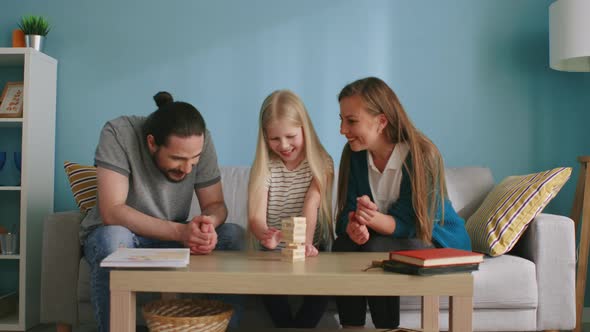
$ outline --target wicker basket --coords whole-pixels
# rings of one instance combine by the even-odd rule
[[[144,317],[151,332],[169,332],[192,331],[215,332],[225,331],[233,312],[231,305],[219,301],[211,300],[189,299],[173,299],[171,300],[159,300],[148,303],[142,309]]]

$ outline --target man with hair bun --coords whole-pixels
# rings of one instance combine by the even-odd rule
[[[86,259],[90,266],[91,299],[99,331],[109,331],[110,302],[109,289],[109,268],[100,268],[100,262],[120,247],[137,248],[164,248],[187,247],[194,254],[207,254],[214,250],[240,250],[243,245],[243,230],[236,224],[225,223],[227,212],[223,196],[219,166],[212,138],[199,111],[189,103],[175,102],[169,92],[160,92],[153,97],[159,108],[148,116],[122,116],[107,122],[101,132],[95,155],[98,183],[97,205],[91,209],[81,223],[80,237]],[[188,221],[193,193],[195,193],[202,213]]]

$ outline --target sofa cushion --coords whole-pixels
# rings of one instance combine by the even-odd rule
[[[77,289],[78,289],[77,294],[79,302],[90,302],[90,267],[86,259],[82,257],[79,263],[79,275]]]
[[[92,166],[87,166],[72,162],[66,161],[64,164],[64,169],[66,174],[75,200],[81,212],[86,212],[90,209],[95,206],[97,193],[97,184],[96,167]]]
[[[466,220],[473,214],[480,205],[494,185],[493,177],[490,169],[481,167],[464,167],[460,168],[445,168],[445,177],[447,188],[447,192],[454,209],[460,216]]]
[[[248,186],[250,167],[221,167],[221,180],[225,202],[227,207],[228,214],[226,222],[234,223],[240,225],[245,229],[247,229],[247,208]],[[200,208],[195,196],[193,194],[193,200],[191,207],[190,216],[200,215]]]
[[[466,224],[467,231],[471,239],[473,250],[495,256],[501,255],[509,251],[515,244],[529,224],[543,209],[558,192],[571,175],[572,168],[556,168],[548,171],[528,175],[507,177],[490,192],[477,210],[468,220]]]

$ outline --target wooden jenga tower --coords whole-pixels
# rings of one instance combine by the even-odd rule
[[[286,247],[281,250],[281,260],[289,262],[301,261],[305,261],[305,251],[306,229],[306,219],[303,217],[292,217],[282,220],[282,242],[286,242]]]

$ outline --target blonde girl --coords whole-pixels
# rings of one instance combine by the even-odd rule
[[[275,250],[281,248],[281,219],[303,215],[306,219],[306,256],[316,256],[320,250],[328,247],[333,238],[331,204],[332,200],[333,162],[319,140],[302,101],[296,94],[287,90],[279,90],[270,94],[263,102],[260,113],[258,139],[255,158],[250,175],[248,191],[248,223],[250,232],[265,250]],[[296,314],[292,316],[286,296],[264,296],[263,300],[276,327],[314,328],[325,310],[327,300],[322,297],[304,297],[304,303]]]

